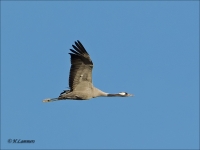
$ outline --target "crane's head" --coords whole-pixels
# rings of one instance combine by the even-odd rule
[[[132,94],[130,94],[126,92],[121,92],[117,94],[122,97],[126,97],[135,96]]]

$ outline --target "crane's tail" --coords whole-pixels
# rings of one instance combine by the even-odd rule
[[[59,100],[58,98],[48,98],[46,99],[45,99],[41,102],[51,102]]]

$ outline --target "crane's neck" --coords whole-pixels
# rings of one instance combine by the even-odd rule
[[[106,93],[94,87],[93,91],[94,89],[93,95],[94,93],[93,97],[97,97],[102,96],[104,97],[108,95],[108,93]]]
[[[121,95],[117,94],[110,94],[102,91],[96,88],[94,88],[94,97],[100,97],[98,96],[105,97],[118,97]]]
[[[118,97],[122,95],[116,94],[107,94],[108,97]]]

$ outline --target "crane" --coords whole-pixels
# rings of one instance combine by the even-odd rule
[[[62,100],[88,100],[92,98],[103,96],[104,97],[126,97],[133,96],[133,95],[126,92],[121,92],[116,94],[112,94],[104,92],[97,88],[93,86],[92,81],[92,75],[93,63],[88,53],[82,44],[78,39],[73,46],[72,44],[73,49],[70,49],[71,52],[69,53],[71,56],[71,65],[69,79],[69,90],[65,90],[61,93],[60,93],[59,97],[55,98],[48,98],[43,100],[43,102],[50,102]]]

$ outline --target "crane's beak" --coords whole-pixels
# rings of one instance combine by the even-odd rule
[[[136,95],[133,94],[129,94],[126,96],[132,97]]]

